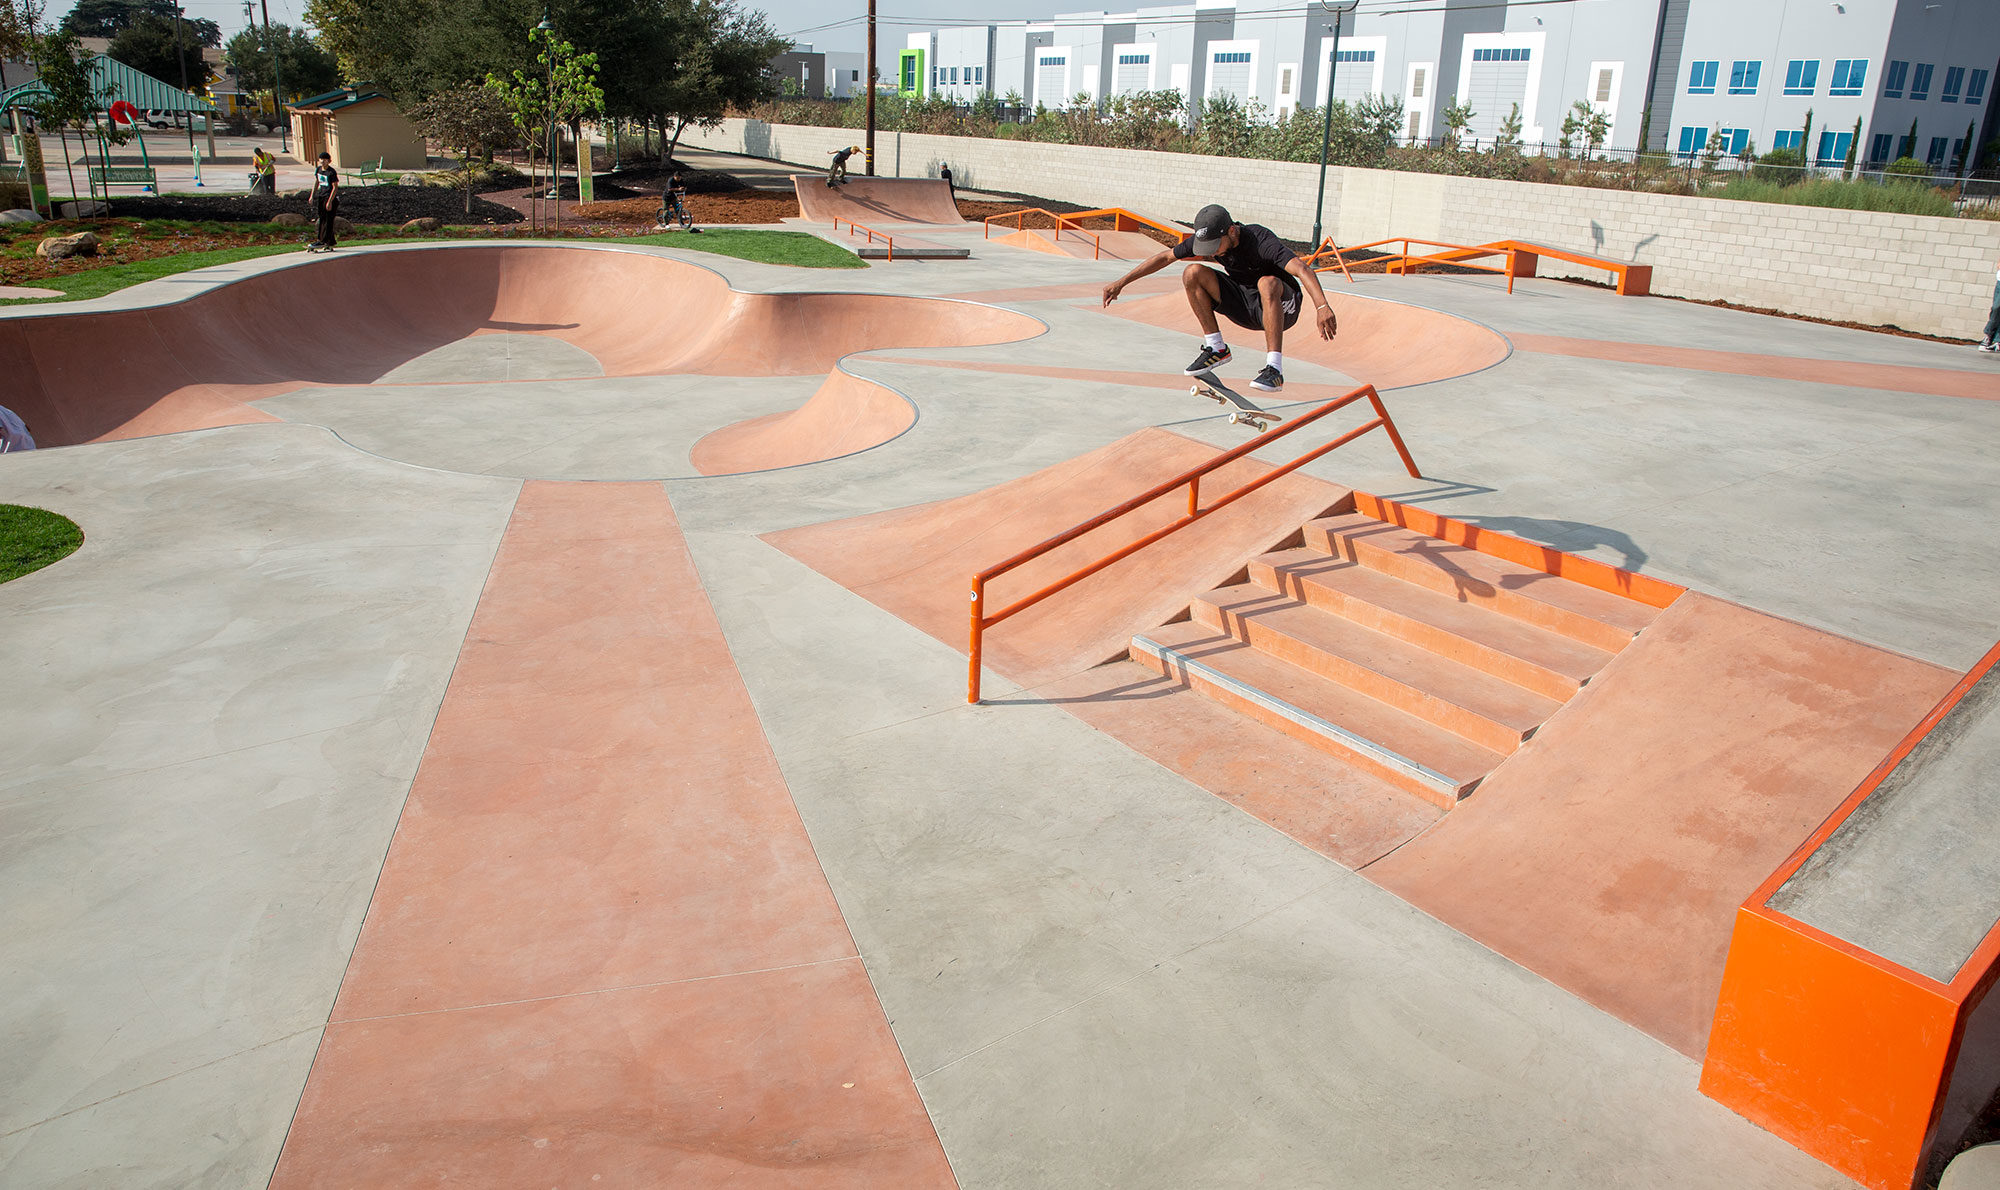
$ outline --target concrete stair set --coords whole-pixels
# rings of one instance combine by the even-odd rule
[[[1183,619],[1133,638],[1131,656],[1138,663],[1448,810],[1469,793],[1653,620],[1659,608],[1404,528],[1357,512],[1316,520],[1303,527],[1303,544],[1261,555],[1229,584],[1198,597]]]

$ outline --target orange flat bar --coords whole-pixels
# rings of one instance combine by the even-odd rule
[[[1373,518],[1408,528],[1420,533],[1656,607],[1666,608],[1687,589],[1666,581],[1613,566],[1434,513],[1426,509],[1356,491],[1356,510]]]
[[[1513,249],[1522,259],[1521,277],[1534,277],[1537,257],[1544,256],[1611,272],[1616,279],[1617,291],[1622,296],[1649,296],[1653,266],[1622,262],[1528,242],[1508,240],[1496,242],[1495,246]]]

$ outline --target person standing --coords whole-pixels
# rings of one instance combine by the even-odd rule
[[[1277,392],[1284,386],[1282,346],[1284,332],[1298,320],[1305,294],[1312,296],[1320,337],[1331,340],[1337,332],[1337,319],[1315,273],[1265,226],[1235,222],[1226,208],[1212,203],[1199,211],[1193,223],[1193,235],[1145,260],[1103,290],[1103,304],[1108,307],[1129,284],[1181,260],[1189,261],[1182,273],[1184,291],[1205,338],[1196,358],[1184,370],[1187,375],[1198,375],[1230,361],[1231,353],[1219,329],[1218,312],[1243,328],[1263,331],[1267,348],[1266,363],[1250,384],[1261,392]],[[1210,260],[1221,266],[1221,273],[1205,264]]]
[[[258,146],[253,153],[252,189],[255,194],[275,195],[275,182],[276,160],[262,146]]]
[[[20,417],[4,406],[0,406],[0,454],[35,450],[36,445],[25,423]]]
[[[948,163],[942,163],[940,167],[940,176],[947,184],[954,203],[956,199],[955,181]]]
[[[1996,284],[1992,307],[1983,334],[1980,350],[1991,353],[2000,352],[2000,267],[1996,267]]]
[[[328,152],[322,151],[315,169],[311,203],[317,223],[317,236],[313,246],[317,251],[329,251],[336,247],[335,228],[334,223],[337,213],[339,194],[339,179]]]

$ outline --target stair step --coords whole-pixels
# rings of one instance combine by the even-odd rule
[[[1207,625],[1184,620],[1133,638],[1133,659],[1162,674],[1187,681],[1189,685],[1255,719],[1349,761],[1439,805],[1450,808],[1502,760],[1502,755],[1428,722],[1251,647]]]
[[[1435,592],[1357,563],[1304,546],[1263,555],[1249,563],[1250,579],[1260,585],[1501,678],[1558,701],[1565,701],[1612,658],[1608,651],[1503,614],[1497,610]]]
[[[1559,701],[1398,638],[1379,632],[1251,582],[1207,593],[1191,608],[1197,621],[1306,670],[1441,727],[1502,755],[1510,753],[1561,705]]]
[[[1470,602],[1488,604],[1516,618],[1608,651],[1617,652],[1658,615],[1658,608],[1357,513],[1311,521],[1305,528],[1306,546],[1367,566],[1437,593]]]

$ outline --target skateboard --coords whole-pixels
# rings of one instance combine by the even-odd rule
[[[1228,417],[1230,424],[1250,425],[1260,432],[1267,430],[1270,424],[1284,420],[1280,415],[1261,409],[1225,385],[1211,369],[1194,375],[1194,383],[1190,390],[1191,395],[1203,396],[1218,403],[1234,406]]]
[[[307,253],[322,253],[329,252],[334,250],[334,246],[322,244],[310,241],[305,249]]]

